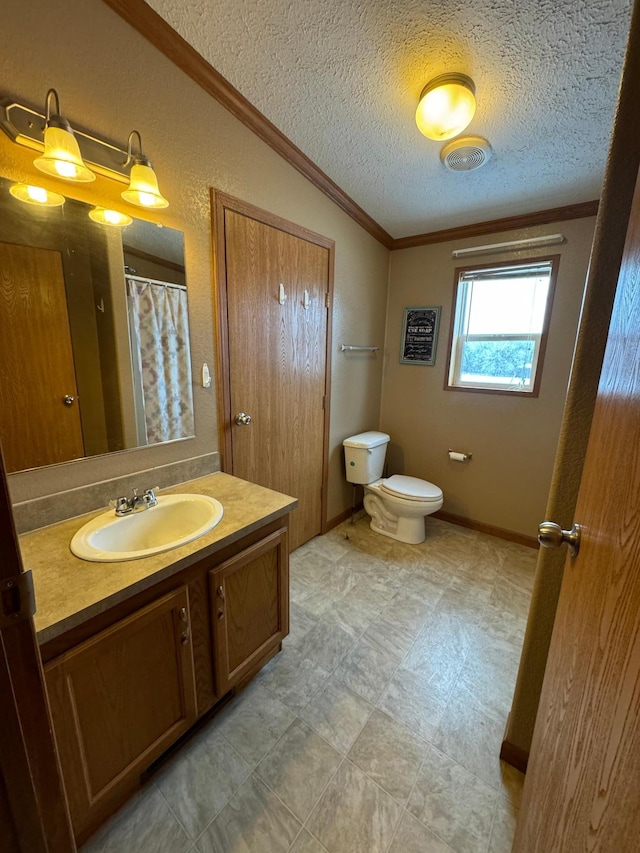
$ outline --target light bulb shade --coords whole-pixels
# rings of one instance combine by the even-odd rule
[[[44,151],[41,157],[36,158],[34,165],[41,171],[56,178],[77,182],[90,182],[95,180],[95,174],[88,169],[83,161],[76,138],[71,131],[59,126],[54,125],[46,127],[44,134]]]
[[[95,222],[105,225],[119,227],[123,227],[132,223],[132,218],[126,214],[111,209],[107,209],[100,207],[94,207],[89,213],[89,217]]]
[[[416,122],[419,129],[426,137],[436,140],[446,140],[459,134],[470,124],[476,109],[475,86],[471,78],[463,74],[454,73],[441,75],[428,83],[422,91],[416,113]]]
[[[64,196],[37,186],[20,183],[12,185],[9,189],[10,193],[13,197],[22,202],[42,206],[60,206],[64,204],[65,200]]]
[[[145,163],[134,163],[131,169],[129,186],[121,195],[125,201],[139,206],[151,208],[165,208],[170,204],[161,194],[159,189],[156,175],[152,167]]]

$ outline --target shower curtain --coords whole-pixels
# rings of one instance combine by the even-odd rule
[[[193,403],[186,290],[164,285],[127,278],[127,288],[132,344],[132,356],[137,362],[142,384],[144,416],[147,444],[162,442],[194,435]]]

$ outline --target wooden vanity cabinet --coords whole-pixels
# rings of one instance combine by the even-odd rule
[[[80,840],[114,810],[137,784],[141,773],[196,721],[197,716],[193,657],[191,643],[188,588],[181,586],[78,645],[45,666],[45,674],[55,732],[75,834]]]
[[[220,697],[233,687],[247,680],[280,646],[289,629],[288,530],[281,528],[209,571],[209,578],[216,692]]]
[[[49,700],[76,840],[82,844],[140,785],[140,775],[202,716],[210,711],[231,689],[249,680],[279,649],[289,627],[288,535],[285,517],[253,531],[218,552],[195,563],[49,641],[41,648]]]

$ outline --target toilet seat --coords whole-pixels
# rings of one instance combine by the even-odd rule
[[[402,475],[392,475],[391,477],[380,482],[380,490],[385,493],[391,496],[411,501],[430,502],[434,502],[441,501],[443,496],[440,488],[430,482],[414,477]]]

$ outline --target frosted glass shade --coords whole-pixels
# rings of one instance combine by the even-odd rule
[[[155,173],[151,166],[143,163],[134,163],[131,169],[129,187],[121,194],[123,199],[129,203],[148,208],[168,208],[169,202],[161,195]]]
[[[132,218],[126,214],[113,210],[100,207],[96,207],[89,212],[89,217],[94,221],[101,224],[119,227],[123,227],[131,224]]]
[[[470,123],[476,110],[475,89],[473,81],[464,74],[445,74],[429,82],[423,89],[416,112],[416,123],[421,132],[428,138],[441,141],[454,137],[463,131]]]
[[[71,131],[57,126],[48,126],[44,133],[44,151],[42,156],[37,158],[34,162],[35,167],[48,175],[65,180],[77,182],[90,182],[95,180],[96,175],[84,165],[77,141]]]
[[[18,200],[25,203],[43,206],[60,206],[64,204],[65,200],[64,196],[37,186],[18,183],[11,186],[9,190],[11,195]]]

